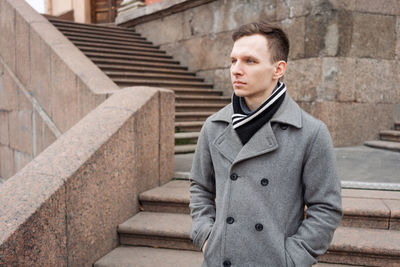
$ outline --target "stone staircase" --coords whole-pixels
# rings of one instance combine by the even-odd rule
[[[384,149],[394,151],[400,152],[400,120],[399,122],[395,122],[393,130],[386,130],[380,131],[379,138],[380,136],[380,140],[367,141],[363,143],[366,144],[364,145],[371,147]]]
[[[191,243],[189,234],[191,223],[188,205],[190,200],[189,191],[189,181],[183,180],[176,180],[141,194],[140,199],[142,211],[119,226],[118,230],[121,245],[95,263],[94,267],[129,266],[200,266],[202,261],[202,254]],[[320,258],[321,263],[315,266],[400,266],[400,192],[356,190],[343,189],[343,205],[345,214],[340,226],[335,233],[333,241],[327,253]]]
[[[120,87],[135,86],[147,86],[167,88],[175,91],[175,119],[176,139],[175,153],[189,153],[194,152],[197,139],[200,130],[206,118],[230,102],[230,97],[222,96],[222,91],[212,89],[214,84],[206,83],[203,78],[197,77],[195,73],[188,71],[187,67],[181,65],[164,51],[142,37],[132,29],[122,27],[75,23],[52,18],[47,19],[56,27],[107,75]]]

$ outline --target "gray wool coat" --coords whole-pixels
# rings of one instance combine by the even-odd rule
[[[286,94],[284,101],[271,120],[256,132],[244,147],[231,125],[232,105],[230,104],[206,120],[199,137],[190,176],[190,205],[192,220],[191,238],[198,249],[208,240],[204,255],[203,266],[269,266],[273,267],[286,266],[310,266],[316,262],[317,256],[325,253],[342,216],[340,185],[336,171],[334,150],[328,129],[323,123],[305,112]],[[306,217],[304,211],[307,206]]]

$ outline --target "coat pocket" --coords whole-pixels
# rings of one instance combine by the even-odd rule
[[[207,257],[209,254],[210,250],[212,250],[213,242],[215,234],[215,230],[216,226],[215,223],[212,228],[208,238],[207,239],[207,244],[204,251],[204,258],[208,258]]]
[[[286,248],[286,238],[284,241],[284,247],[286,262],[286,267],[295,267],[295,264],[291,257]]]

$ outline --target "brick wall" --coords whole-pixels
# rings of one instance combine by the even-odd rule
[[[330,130],[336,146],[360,145],[364,140],[377,138],[379,130],[391,128],[394,120],[399,119],[400,91],[398,85],[400,81],[400,6],[397,0],[374,1],[370,0],[306,0],[290,1],[256,0],[252,1],[230,0],[217,0],[210,3],[184,10],[180,7],[180,11],[168,16],[154,16],[153,20],[135,25],[136,30],[172,55],[191,70],[215,84],[215,88],[224,91],[226,95],[231,95],[232,91],[229,75],[230,62],[229,57],[232,45],[231,34],[239,25],[262,19],[278,23],[288,32],[291,43],[291,48],[285,81],[292,97],[306,110],[326,123]],[[140,22],[140,16],[120,23],[130,23],[133,27],[136,21]]]

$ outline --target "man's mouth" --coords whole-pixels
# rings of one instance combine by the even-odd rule
[[[247,84],[241,81],[235,81],[234,80],[233,85],[242,85]]]

